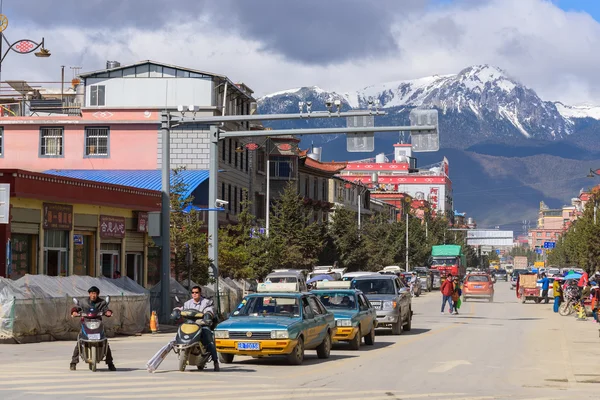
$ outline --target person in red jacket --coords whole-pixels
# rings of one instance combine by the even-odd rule
[[[454,292],[454,285],[452,275],[449,274],[443,284],[442,284],[440,289],[443,295],[443,299],[441,309],[441,313],[444,314],[445,306],[448,302],[450,314],[453,310],[452,296]]]

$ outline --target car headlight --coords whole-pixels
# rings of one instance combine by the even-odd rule
[[[88,329],[94,330],[99,328],[101,324],[101,322],[99,321],[87,321],[86,320],[85,325]]]
[[[286,330],[274,330],[272,331],[271,332],[271,339],[288,339],[289,337],[289,332]]]
[[[336,320],[336,325],[342,327],[348,327],[352,326],[352,322],[351,319],[340,319]]]
[[[215,338],[220,339],[228,339],[229,337],[229,331],[225,330],[215,330],[214,333]]]
[[[389,309],[387,310],[396,308],[397,303],[395,302],[397,301],[384,301],[383,304],[383,308],[384,310]]]

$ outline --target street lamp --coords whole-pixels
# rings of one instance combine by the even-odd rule
[[[4,15],[0,13],[0,52],[1,56],[0,61],[0,75],[1,73],[1,66],[3,61],[11,50],[19,54],[28,54],[34,52],[36,57],[45,58],[50,57],[51,55],[50,51],[44,47],[44,37],[39,43],[28,39],[22,39],[12,43],[9,42],[4,33],[8,26],[8,18]],[[8,45],[8,49],[3,53],[3,44]],[[40,50],[36,52],[39,48]]]
[[[587,176],[589,178],[594,178],[596,176],[600,176],[600,169],[599,169],[595,171],[592,169],[591,168]]]

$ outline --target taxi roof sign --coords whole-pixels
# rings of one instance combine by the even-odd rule
[[[319,281],[316,285],[317,290],[318,289],[349,289],[351,286],[352,281]]]
[[[259,283],[257,287],[257,292],[261,293],[270,292],[268,293],[277,292],[281,293],[284,292],[299,292],[299,288],[297,283]]]

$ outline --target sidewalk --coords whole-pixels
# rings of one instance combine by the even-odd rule
[[[539,364],[531,367],[537,368],[543,379],[543,386],[554,386],[561,389],[586,387],[589,391],[591,383],[600,383],[600,337],[599,333],[600,325],[594,322],[593,317],[589,317],[586,321],[578,321],[574,314],[564,317],[552,311],[552,302],[548,304],[524,304],[532,318],[540,318],[539,322],[529,333],[528,350],[536,355]]]

